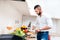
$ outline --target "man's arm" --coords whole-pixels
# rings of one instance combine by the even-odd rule
[[[46,18],[47,24],[47,26],[45,26],[40,30],[47,30],[52,29],[53,25],[52,20],[51,18]]]
[[[53,25],[51,18],[46,18],[47,24],[47,25],[37,30],[41,30],[39,31],[43,30],[47,30],[52,29]]]
[[[42,30],[48,30],[52,28],[48,26],[46,26],[40,29],[36,29],[35,31],[36,33],[41,31]]]
[[[48,30],[52,28],[48,26],[47,26],[44,27],[39,30]]]

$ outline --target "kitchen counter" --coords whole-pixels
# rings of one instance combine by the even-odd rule
[[[0,40],[24,40],[22,38],[15,35],[7,34],[3,34],[1,35],[0,36]]]
[[[38,40],[35,38],[26,38],[26,40]]]

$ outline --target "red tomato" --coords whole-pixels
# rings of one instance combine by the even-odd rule
[[[23,30],[24,33],[27,33],[29,31],[27,30]]]

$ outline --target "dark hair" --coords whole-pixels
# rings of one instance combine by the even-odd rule
[[[34,8],[35,9],[38,7],[40,7],[40,5],[35,5]]]

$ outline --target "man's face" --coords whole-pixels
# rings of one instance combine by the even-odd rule
[[[42,12],[41,7],[37,7],[35,10],[35,11],[37,15],[41,15]]]

